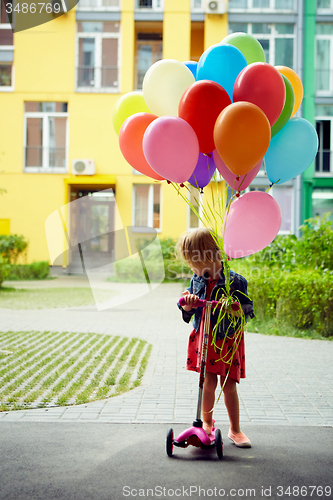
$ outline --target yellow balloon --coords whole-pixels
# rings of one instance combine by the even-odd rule
[[[295,99],[294,107],[292,112],[291,117],[296,113],[299,108],[303,98],[303,86],[302,82],[300,78],[296,72],[290,68],[285,66],[275,66],[275,68],[289,80],[292,86],[294,91]]]
[[[192,73],[185,64],[173,59],[163,59],[153,64],[146,73],[143,82],[143,94],[146,102],[152,113],[161,116],[167,115],[178,116],[178,108],[181,97],[190,85],[196,82]]]
[[[130,116],[137,113],[143,112],[150,113],[150,111],[144,99],[142,91],[134,91],[125,94],[117,100],[112,112],[112,120],[114,129],[118,136],[121,127],[125,120]]]

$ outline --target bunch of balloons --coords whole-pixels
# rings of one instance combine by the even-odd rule
[[[168,59],[158,61],[149,68],[143,80],[143,91],[128,92],[118,100],[113,110],[112,120],[123,156],[132,167],[155,180],[166,180],[181,184],[187,181],[200,189],[209,183],[216,169],[235,191],[243,190],[250,185],[264,162],[268,178],[272,184],[280,184],[293,178],[305,170],[314,160],[318,147],[318,137],[313,125],[303,118],[293,117],[301,104],[303,96],[303,86],[299,77],[291,68],[266,64],[263,48],[253,36],[245,33],[233,33],[209,48],[202,54],[198,63],[192,61],[184,62]],[[259,193],[255,191],[241,195],[233,202],[224,226],[224,244],[226,252],[230,257],[238,257],[252,254],[267,246],[275,237],[281,225],[281,212],[277,203],[268,193]]]

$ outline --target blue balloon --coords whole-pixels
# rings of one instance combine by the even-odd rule
[[[196,79],[197,74],[197,70],[198,62],[194,61],[186,61],[182,63],[189,68],[192,73],[195,79]]]
[[[271,140],[270,145],[265,156],[265,162],[267,175],[271,183],[281,184],[299,175],[311,165],[317,153],[318,147],[318,137],[316,131],[310,122],[302,118],[292,118],[287,123]]]
[[[233,96],[233,90],[234,84],[238,75],[247,65],[247,61],[241,51],[232,45],[221,43],[209,47],[201,56],[198,64],[197,73],[197,80],[211,80],[220,84],[227,92],[232,101]]]
[[[215,163],[213,159],[213,156],[209,156],[204,154],[200,152],[197,164],[191,176],[188,180],[189,183],[195,187],[202,188],[208,185],[215,171],[216,167]]]

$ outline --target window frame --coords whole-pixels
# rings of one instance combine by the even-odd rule
[[[162,233],[162,193],[161,184],[153,183],[133,183],[132,188],[132,231],[138,233],[143,232],[143,233],[147,232],[147,227],[154,229],[158,233]],[[147,222],[147,226],[136,226],[135,223],[136,201],[136,186],[149,186],[148,193],[148,207]],[[154,189],[155,185],[159,187],[160,206],[160,210],[159,212],[160,216],[159,221],[159,228],[153,228],[154,218]]]
[[[189,190],[187,194],[189,201],[191,201],[190,198],[193,189],[193,194],[198,194],[199,196],[199,214],[200,218],[198,218],[198,226],[194,227],[193,228],[190,224],[191,220],[191,212],[192,212],[191,208],[188,204],[187,207],[187,230],[190,231],[203,227],[202,219],[203,215],[203,209],[202,205],[203,201],[203,195],[198,188],[189,185]]]
[[[315,123],[325,121],[329,121],[331,122],[330,131],[330,171],[328,172],[320,171],[316,171],[316,157],[314,160],[314,176],[317,178],[329,178],[333,177],[333,116],[323,116],[319,115],[315,117]],[[319,144],[317,154],[316,156],[325,151],[323,148],[320,148],[320,142]]]
[[[135,0],[135,11],[144,12],[163,12],[164,10],[164,0],[152,0],[152,7],[140,7],[139,4],[139,0]],[[157,5],[159,1],[160,5],[159,8]]]
[[[315,34],[315,72],[319,71],[319,68],[317,66],[317,42],[320,40],[325,40],[330,42],[329,66],[329,89],[319,90],[315,87],[315,96],[329,96],[333,95],[333,32],[331,35],[325,34]],[[328,24],[333,24],[332,22]]]
[[[259,40],[269,40],[269,59],[268,63],[274,66],[277,65],[275,59],[276,51],[275,47],[277,39],[293,39],[293,62],[292,69],[295,69],[296,65],[297,45],[297,38],[295,32],[295,23],[290,22],[282,23],[260,23],[244,22],[240,23],[247,26],[247,29],[246,33],[250,34]],[[277,24],[289,24],[293,26],[294,30],[292,34],[279,34],[276,29]],[[268,24],[271,28],[271,33],[257,34],[253,29],[253,24]]]
[[[13,40],[13,45],[4,45],[0,46],[0,66],[11,66],[11,85],[9,86],[0,86],[0,92],[13,92],[15,87],[15,81],[14,83],[15,75],[14,66],[13,61],[9,62],[3,61],[2,63],[1,58],[1,52],[10,51],[14,52],[14,37]],[[0,29],[7,30],[12,30],[12,27],[10,23],[1,23],[0,21]],[[1,3],[0,8],[2,8],[3,4],[2,5]]]
[[[121,54],[122,50],[121,43],[122,38],[121,34],[122,26],[120,21],[114,21],[119,23],[119,32],[104,32],[96,33],[98,32],[87,33],[78,31],[78,22],[96,22],[94,21],[85,21],[76,21],[76,54],[75,58],[76,62],[75,69],[75,92],[80,93],[107,93],[112,94],[121,92]],[[101,76],[102,74],[101,69],[104,67],[101,65],[102,59],[102,42],[103,38],[118,39],[117,67],[118,73],[118,85],[113,87],[97,87],[95,83],[101,83]],[[91,38],[95,39],[95,61],[94,70],[98,76],[97,81],[94,82],[94,86],[78,86],[79,66],[79,42],[80,38]],[[105,22],[103,21],[95,21],[98,22]]]
[[[69,137],[69,113],[68,112],[28,112],[24,111],[23,138],[23,173],[30,173],[61,174],[68,173],[68,159]],[[35,167],[26,166],[27,129],[27,124],[28,118],[42,118],[43,130],[43,164],[46,157],[48,159],[49,143],[49,123],[48,119],[51,117],[61,118],[62,117],[66,118],[66,127],[65,138],[66,142],[65,147],[65,167],[49,167],[47,162],[47,166]]]
[[[82,0],[81,1],[80,0],[75,8],[79,11],[114,11],[119,12],[121,9],[121,0],[119,0],[119,5],[117,6],[108,6],[98,5],[84,6],[81,4]],[[102,0],[90,0],[92,4],[93,3],[102,4]]]

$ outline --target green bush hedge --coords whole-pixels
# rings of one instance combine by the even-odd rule
[[[18,280],[41,279],[46,279],[49,275],[49,263],[46,261],[41,261],[39,262],[34,262],[30,264],[22,265],[14,264],[9,267],[9,273],[6,279],[9,280]]]
[[[249,294],[254,303],[256,316],[260,319],[267,317],[279,319],[284,321],[299,329],[313,328],[321,335],[327,337],[333,335],[333,273],[329,271],[325,272],[321,272],[314,270],[298,270],[298,271],[287,273],[282,273],[279,277],[259,275],[248,280],[248,286]]]
[[[16,264],[18,259],[20,255],[26,256],[27,246],[28,248],[28,243],[25,239],[24,236],[15,234],[13,235],[0,235],[0,254],[8,263],[12,264]]]
[[[0,288],[2,284],[6,279],[7,279],[10,271],[10,266],[7,261],[8,260],[4,259],[0,254]]]

